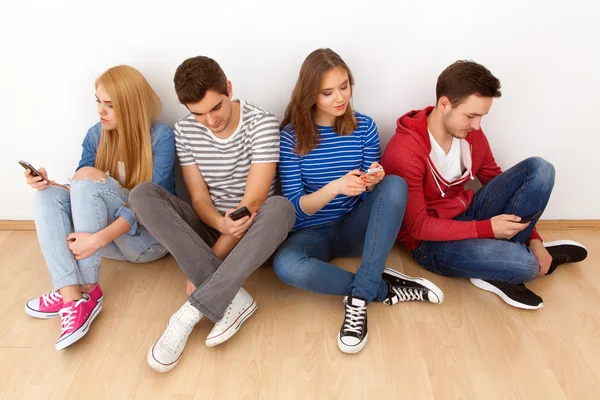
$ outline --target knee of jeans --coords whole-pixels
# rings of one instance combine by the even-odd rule
[[[129,194],[129,202],[131,207],[135,212],[139,211],[140,206],[144,203],[144,199],[155,195],[157,191],[158,186],[150,182],[142,182],[134,187]]]
[[[86,204],[99,194],[101,192],[109,188],[108,181],[85,179],[80,180],[78,179],[72,179],[70,186],[70,194],[72,203],[80,205],[82,204]]]
[[[307,257],[293,250],[280,249],[280,250],[276,252],[273,262],[273,268],[276,275],[281,281],[289,285],[297,287],[304,287],[303,283],[305,274],[300,266],[302,259]]]
[[[514,281],[510,283],[518,284],[519,283],[526,283],[534,280],[539,274],[540,269],[536,258],[531,254],[528,260],[524,260],[524,264],[519,265],[518,267],[514,269]]]
[[[541,181],[552,186],[554,185],[555,177],[555,168],[551,163],[540,157],[531,157],[525,160],[534,177],[535,177]]]
[[[168,252],[162,245],[158,244],[152,244],[141,254],[137,258],[129,261],[138,264],[152,262],[165,256]]]
[[[34,212],[43,212],[48,209],[62,206],[63,203],[70,200],[70,196],[69,191],[60,187],[54,186],[50,186],[45,189],[36,192],[34,198]]]
[[[398,203],[402,204],[406,203],[407,198],[408,194],[408,188],[406,182],[402,177],[395,175],[386,175],[383,180],[382,183],[385,195],[389,200],[393,200],[394,203]]]
[[[269,208],[273,208],[275,219],[286,234],[292,229],[295,223],[295,211],[294,207],[291,202],[284,197],[280,196],[273,196],[268,198],[264,205]]]
[[[107,178],[107,174],[100,170],[93,167],[83,167],[77,171],[72,178],[74,180],[83,180],[88,179],[93,181],[102,182],[106,182]]]

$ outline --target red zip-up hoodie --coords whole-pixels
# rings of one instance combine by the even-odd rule
[[[481,129],[470,132],[465,139],[460,141],[463,164],[466,170],[462,176],[451,182],[445,180],[429,156],[431,152],[431,144],[428,131],[427,117],[435,107],[428,107],[423,110],[409,112],[398,119],[396,132],[384,151],[382,162],[386,174],[399,175],[406,180],[408,187],[408,201],[402,226],[397,241],[404,242],[408,250],[414,250],[422,240],[431,241],[447,241],[480,238],[494,238],[491,219],[479,221],[455,221],[454,219],[468,209],[474,196],[474,190],[465,190],[464,185],[476,176],[483,186],[503,171],[496,163],[485,135]],[[541,239],[535,228],[530,239]]]

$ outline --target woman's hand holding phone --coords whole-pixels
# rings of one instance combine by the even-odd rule
[[[333,181],[335,189],[337,194],[342,194],[348,196],[357,196],[363,193],[366,189],[367,184],[363,180],[361,177],[361,170],[356,169],[349,172],[337,180]]]
[[[371,173],[366,172],[361,175],[361,179],[366,183],[370,191],[377,184],[385,177],[385,172],[380,164],[374,161],[369,168],[369,170],[380,169],[378,171]]]
[[[29,168],[24,171],[24,175],[26,179],[27,184],[34,189],[39,190],[43,190],[47,188],[50,184],[54,184],[56,182],[48,180],[48,176],[46,170],[43,168],[39,168],[38,171],[42,176],[32,174],[32,172]]]

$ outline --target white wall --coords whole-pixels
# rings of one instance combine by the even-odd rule
[[[356,77],[354,108],[375,118],[384,144],[393,135],[396,117],[411,109],[421,108],[434,102],[436,76],[455,59],[473,59],[487,66],[502,82],[503,97],[496,100],[483,125],[499,163],[504,169],[527,156],[538,155],[550,160],[557,168],[556,186],[544,219],[600,219],[600,186],[595,175],[600,171],[598,115],[600,87],[600,34],[600,2],[588,0],[475,1],[465,0],[408,2],[392,1],[297,1],[287,5],[285,1],[114,1],[46,2],[29,0],[2,4],[0,12],[1,59],[0,64],[0,219],[32,219],[32,191],[24,182],[19,158],[47,168],[51,178],[63,182],[72,174],[80,156],[80,144],[89,126],[97,122],[93,82],[109,66],[128,63],[143,72],[164,102],[162,120],[171,124],[186,111],[177,102],[171,81],[176,67],[188,56],[207,55],[217,59],[234,85],[234,95],[268,108],[281,118],[304,57],[318,47],[331,47],[345,59]]]

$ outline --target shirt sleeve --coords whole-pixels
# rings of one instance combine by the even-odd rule
[[[152,182],[157,185],[162,187],[174,194],[174,173],[175,151],[175,142],[173,130],[170,126],[162,126],[158,139],[153,149],[153,171]]]
[[[296,221],[298,222],[310,217],[302,209],[300,205],[300,199],[306,194],[302,180],[302,176],[300,158],[294,150],[295,143],[291,134],[284,130],[281,133],[281,149],[279,165],[279,172],[283,195],[294,205]]]
[[[181,133],[181,129],[179,123],[176,123],[174,129],[174,135],[176,152],[181,166],[190,165],[195,164],[195,160],[187,145],[186,141]]]
[[[91,127],[88,131],[86,135],[82,144],[82,153],[80,161],[76,171],[84,167],[95,167],[95,161],[101,134],[101,130],[98,131],[95,127]]]
[[[279,124],[275,116],[271,114],[267,114],[254,123],[251,129],[251,134],[252,156],[251,163],[264,163],[279,162],[280,152],[280,137]]]
[[[381,159],[381,153],[380,140],[376,124],[373,120],[369,118],[369,125],[365,134],[363,153],[363,162],[361,168],[362,171],[366,171],[370,167],[372,163],[376,162],[379,163]]]

